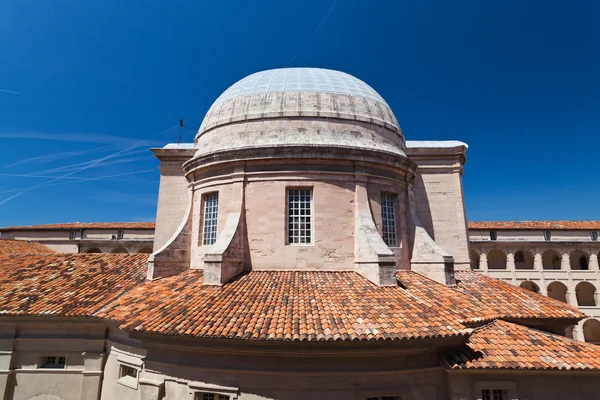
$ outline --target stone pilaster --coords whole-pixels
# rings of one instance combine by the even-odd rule
[[[591,253],[589,259],[589,269],[592,270],[599,270],[599,267],[597,254],[593,253]]]
[[[480,270],[482,270],[486,275],[488,271],[488,264],[487,257],[487,253],[483,252],[480,255]]]
[[[534,256],[534,270],[542,271],[543,269],[542,254],[536,251],[535,255]]]
[[[507,269],[512,271],[516,270],[515,269],[514,253],[512,252],[511,252],[507,254]]]
[[[568,252],[564,251],[561,258],[561,270],[570,270],[570,261]]]

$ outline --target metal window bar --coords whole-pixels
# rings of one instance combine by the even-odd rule
[[[312,189],[288,189],[288,206],[287,210],[288,220],[288,244],[308,244],[312,243]]]
[[[382,228],[382,236],[385,243],[389,246],[393,247],[397,246],[395,208],[396,210],[396,195],[388,194],[382,194],[381,197]]]
[[[218,193],[214,193],[205,196],[204,204],[203,235],[203,245],[211,245],[216,242],[217,232],[218,206]]]
[[[505,390],[501,389],[483,389],[482,392],[482,400],[506,400],[506,394]]]

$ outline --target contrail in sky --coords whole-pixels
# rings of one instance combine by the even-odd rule
[[[20,94],[20,92],[8,90],[2,89],[0,89],[0,92],[15,94]]]
[[[121,154],[133,149],[138,146],[136,145],[104,157],[99,158],[93,161],[89,164],[66,174],[55,178],[47,182],[38,184],[30,187],[19,192],[14,195],[7,198],[0,202],[0,206],[1,205],[23,194],[39,187],[44,186],[82,171],[91,168],[96,165],[100,164],[107,160],[115,157]]]
[[[308,38],[304,44],[299,50],[296,54],[295,54],[284,64],[284,68],[291,64],[295,59],[301,55],[301,54],[310,43],[324,24],[335,9],[340,0],[334,0],[330,6],[328,10],[323,16],[316,28]]]

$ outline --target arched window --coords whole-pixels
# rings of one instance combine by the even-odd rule
[[[600,323],[597,319],[589,318],[584,322],[583,327],[584,338],[586,342],[595,343],[600,343]]]
[[[524,262],[524,255],[522,251],[517,251],[514,255],[514,259],[515,263],[520,263]]]
[[[514,255],[514,261],[516,269],[534,269],[534,256],[531,252],[524,250],[518,250]]]
[[[91,248],[84,252],[87,253],[102,253],[102,251],[100,249],[96,248]]]
[[[588,282],[580,282],[576,287],[576,293],[577,301],[579,306],[595,306],[595,296],[596,289],[594,285]]]
[[[567,292],[567,288],[563,283],[555,281],[549,284],[547,290],[548,294],[548,298],[549,297],[562,302],[567,303],[566,292]]]
[[[480,269],[480,256],[478,252],[474,250],[471,250],[471,269]]]
[[[545,251],[544,251],[542,255],[542,259],[543,269],[561,269],[561,257],[559,253],[554,250],[550,249]]]
[[[488,269],[506,269],[506,254],[500,250],[494,249],[489,252],[487,257],[488,259]]]
[[[125,248],[119,247],[114,249],[110,252],[113,253],[128,253],[128,252]]]
[[[570,255],[570,266],[572,270],[588,270],[589,266],[589,258],[588,254],[581,250],[574,250]]]
[[[539,286],[535,283],[531,281],[525,281],[520,284],[521,289],[522,288],[531,291],[535,293],[540,293],[540,291]]]

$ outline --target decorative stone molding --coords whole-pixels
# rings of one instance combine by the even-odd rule
[[[456,284],[454,273],[454,258],[437,244],[426,231],[418,216],[415,205],[414,193],[411,189],[409,192],[409,203],[411,223],[414,228],[414,240],[411,263],[411,270],[421,273],[436,281],[446,285],[453,286]]]
[[[236,193],[233,197],[234,204],[237,211],[228,213],[225,224],[215,243],[211,246],[203,258],[204,268],[204,279],[203,283],[206,285],[222,285],[228,282],[238,275],[243,272],[246,263],[249,257],[247,249],[248,243],[246,231],[246,225],[244,201],[244,171],[238,170],[236,175],[233,179]]]
[[[356,176],[355,199],[355,233],[354,237],[355,245],[355,270],[359,273],[378,285],[389,286],[397,284],[395,276],[396,266],[396,260],[394,254],[390,248],[386,245],[378,231],[374,222],[369,205],[369,200],[366,185],[366,175],[357,173]]]
[[[190,246],[191,236],[193,195],[190,191],[188,198],[187,206],[187,211],[178,228],[175,233],[164,246],[157,250],[149,256],[147,279],[152,280],[176,274],[190,267]]]

